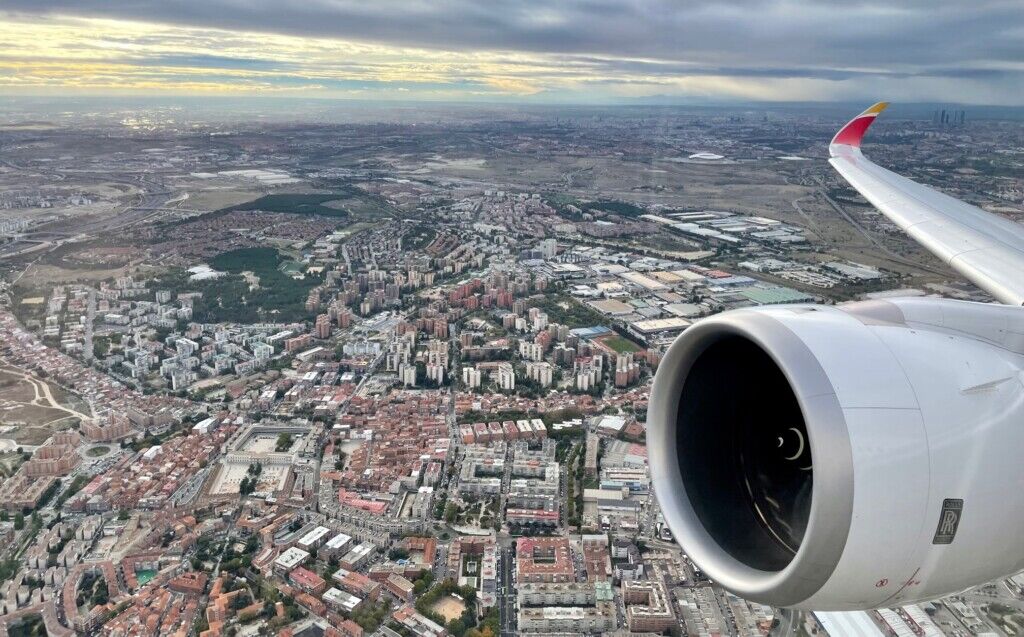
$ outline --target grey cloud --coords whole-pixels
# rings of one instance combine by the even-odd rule
[[[716,57],[742,59],[754,56],[764,60],[801,58],[806,64],[827,61],[854,64],[898,62],[920,64],[988,57],[994,54],[1007,61],[1020,61],[1024,46],[1019,34],[1024,27],[1024,12],[1018,2],[983,0],[968,5],[959,0],[926,2],[913,0],[887,3],[823,0],[797,1],[713,0],[572,0],[556,3],[539,0],[412,0],[246,0],[131,0],[123,3],[106,0],[8,0],[5,9],[28,13],[55,13],[123,18],[224,28],[385,41],[395,44],[447,48],[483,48],[568,53],[601,53],[711,62]]]
[[[397,45],[452,50],[521,51],[563,55],[567,64],[603,70],[663,76],[684,75],[725,75],[762,78],[802,78],[840,81],[861,78],[939,77],[998,82],[1020,82],[1020,60],[1024,60],[1024,13],[1019,0],[889,0],[885,2],[856,0],[573,0],[553,3],[548,0],[132,0],[4,0],[3,9],[26,15],[55,14],[129,19],[236,30],[351,39]]]

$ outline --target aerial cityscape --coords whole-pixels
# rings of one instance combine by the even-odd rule
[[[1024,323],[1009,314],[971,314],[960,307],[1020,310],[1018,223],[1024,223],[1024,121],[1020,7],[1013,3],[916,3],[884,9],[874,3],[588,3],[381,3],[83,2],[13,0],[0,15],[0,636],[512,637],[517,635],[927,637],[1024,635],[1024,571],[943,597],[913,594],[940,579],[943,593],[1020,569],[1021,469],[1013,469],[1018,438],[978,432],[1019,423],[1024,403]],[[858,438],[823,437],[794,374],[764,342],[749,350],[721,336],[732,363],[700,367],[694,353],[686,387],[669,385],[684,340],[713,323],[740,335],[736,317],[791,309],[794,322],[841,315],[858,329],[920,331],[935,345],[887,344],[882,368],[878,344],[822,330],[807,348],[864,373],[820,373],[832,385],[810,397],[867,393]],[[751,598],[680,542],[684,499],[711,547],[767,578],[802,567],[800,578],[829,577],[849,543],[844,569],[872,594]],[[909,198],[943,212],[944,194],[959,200],[951,225],[891,212],[902,186],[870,162],[916,182]],[[834,533],[835,560],[821,559],[821,519],[844,506],[862,535]],[[737,494],[770,547],[756,552],[727,501]],[[771,460],[789,452],[789,431],[798,437],[799,474],[781,473]],[[818,536],[805,543],[813,491]],[[955,550],[997,546],[976,560]],[[927,362],[894,350],[925,347]],[[660,412],[657,385],[675,392]],[[768,423],[752,436],[738,421]],[[857,474],[835,490],[828,476]]]
[[[12,635],[41,624],[48,634],[165,634],[500,635],[550,633],[761,635],[784,620],[800,631],[843,634],[841,622],[870,622],[890,634],[1014,634],[1024,620],[1023,577],[952,597],[874,614],[789,614],[730,595],[705,578],[674,544],[650,490],[645,429],[650,380],[668,343],[698,319],[730,308],[913,295],[988,299],[900,234],[828,169],[821,156],[842,109],[464,108],[442,122],[426,106],[416,120],[299,125],[187,120],[177,109],[41,115],[29,104],[7,112],[2,134],[3,296],[0,337],[4,483],[0,485],[3,627]],[[1010,218],[1022,214],[1021,122],[942,110],[879,123],[872,156],[909,167],[915,177]]]

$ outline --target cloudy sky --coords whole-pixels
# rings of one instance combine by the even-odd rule
[[[885,99],[1024,105],[1024,5],[1013,0],[445,0],[0,0],[0,94],[203,94],[546,102],[693,101],[836,101]]]

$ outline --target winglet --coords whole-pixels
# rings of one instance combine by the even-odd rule
[[[833,147],[837,145],[845,145],[855,147],[860,147],[862,138],[877,116],[888,106],[889,102],[878,102],[864,111],[845,125],[833,138],[830,145],[830,154],[835,155]]]

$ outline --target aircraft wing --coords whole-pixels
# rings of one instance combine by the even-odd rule
[[[843,178],[873,205],[923,246],[971,281],[1005,304],[1024,305],[1024,226],[985,211],[896,174],[873,163],[862,154],[860,147],[862,137],[874,120],[887,106],[887,102],[881,102],[869,108],[848,123],[836,134],[830,145],[830,162]]]

